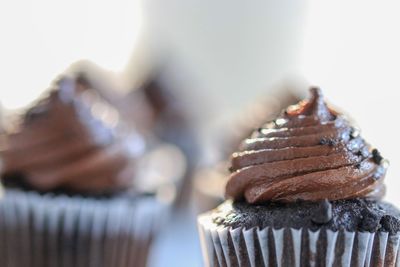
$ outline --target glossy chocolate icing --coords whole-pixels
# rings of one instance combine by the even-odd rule
[[[372,149],[360,136],[358,131],[347,121],[345,117],[327,106],[319,88],[311,88],[311,99],[302,101],[283,112],[281,116],[255,131],[252,136],[244,141],[240,150],[232,155],[231,164],[231,175],[226,187],[226,196],[235,200],[245,200],[250,203],[258,203],[267,201],[292,202],[299,200],[309,201],[349,199],[360,197],[381,198],[385,190],[383,182],[387,164],[376,149]]]
[[[130,187],[134,176],[133,165],[135,156],[140,152],[143,142],[139,136],[125,130],[119,120],[119,114],[112,106],[93,89],[89,82],[78,75],[61,77],[40,101],[24,112],[13,129],[1,134],[0,145],[0,155],[3,162],[2,178],[11,179],[16,176],[23,177],[24,182],[41,191],[53,190],[63,188],[79,192],[100,193],[107,193]]]

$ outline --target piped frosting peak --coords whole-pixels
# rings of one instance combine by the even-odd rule
[[[371,148],[359,134],[358,130],[349,123],[345,116],[332,109],[325,103],[321,90],[317,88],[310,88],[311,97],[287,108],[279,118],[265,124],[244,141],[239,151],[234,153],[231,160],[231,176],[226,187],[226,196],[237,200],[244,199],[250,203],[258,203],[266,201],[292,202],[297,200],[316,201],[327,199],[332,200],[365,197],[379,198],[383,196],[385,190],[383,180],[386,170],[386,161],[382,159],[377,150]]]

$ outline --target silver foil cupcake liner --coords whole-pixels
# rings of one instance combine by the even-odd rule
[[[357,267],[400,266],[400,256],[399,251],[400,233],[392,234],[385,232],[370,233],[366,232],[349,232],[344,230],[334,231],[322,228],[316,231],[304,228],[299,229],[289,228],[274,229],[269,227],[262,229],[257,227],[248,229],[217,226],[211,222],[210,216],[206,214],[199,217],[198,225],[203,256],[205,266],[224,266],[228,267],[239,266],[259,267],[263,266],[292,267],[307,266],[316,267],[323,266],[346,267]]]
[[[34,192],[24,192],[16,190],[6,190],[5,196],[0,202],[0,266],[27,267],[58,266],[62,267],[79,266],[85,267],[92,266],[98,267],[133,266],[138,267],[145,266],[150,247],[155,233],[159,227],[159,222],[167,209],[167,205],[161,203],[152,197],[139,197],[135,198],[121,197],[106,199],[100,199],[47,194],[42,196]]]

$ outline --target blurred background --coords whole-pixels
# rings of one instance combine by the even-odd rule
[[[156,75],[166,81],[175,93],[185,95],[182,101],[192,109],[194,123],[203,145],[212,147],[219,132],[236,117],[239,112],[259,98],[282,88],[289,88],[300,95],[304,95],[309,84],[321,86],[330,102],[348,112],[358,122],[366,140],[378,147],[391,164],[386,181],[388,186],[387,199],[399,204],[400,197],[396,190],[400,185],[400,158],[397,153],[397,136],[399,128],[396,120],[400,83],[400,38],[398,28],[400,24],[400,3],[394,0],[374,1],[357,0],[323,1],[316,0],[300,1],[254,1],[248,2],[232,0],[209,1],[189,0],[118,0],[114,1],[74,0],[0,1],[0,68],[1,74],[0,103],[5,110],[22,107],[34,99],[47,88],[50,82],[70,64],[81,59],[88,59],[119,75],[131,85],[138,84]],[[201,259],[196,237],[195,218],[186,214],[169,225],[156,247],[150,266],[200,266]],[[209,157],[206,150],[204,162]]]

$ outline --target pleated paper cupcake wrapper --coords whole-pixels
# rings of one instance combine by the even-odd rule
[[[260,229],[258,227],[249,229],[239,228],[234,229],[212,225],[209,215],[199,216],[198,224],[203,255],[205,266],[246,266],[256,267],[265,266],[270,267],[274,266],[281,267],[316,266],[352,267],[361,266],[373,267],[384,266],[400,266],[400,256],[399,251],[400,235],[383,232],[372,233],[366,232],[349,232],[344,230],[334,231],[323,229],[313,231],[306,229],[283,228],[279,229],[268,228]]]
[[[101,199],[48,195],[42,195],[32,192],[25,192],[14,190],[7,190],[5,196],[0,202],[0,266],[26,267],[61,266],[69,267],[73,266],[114,267],[133,266],[138,267],[145,266],[149,250],[154,234],[158,228],[161,216],[165,214],[167,207],[151,197],[139,197],[132,200],[127,198]]]

